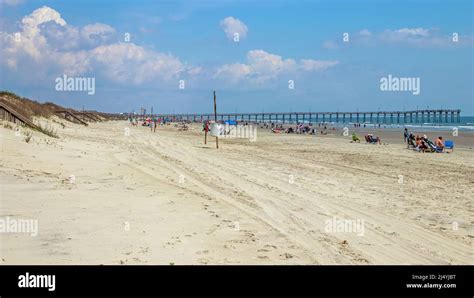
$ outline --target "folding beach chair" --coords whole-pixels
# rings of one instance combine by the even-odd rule
[[[444,149],[437,146],[431,141],[427,139],[426,138],[426,142],[431,152],[441,153],[443,150]]]
[[[453,152],[454,148],[454,142],[451,140],[446,140],[445,143],[445,147],[443,148],[447,149],[451,149],[451,152]]]

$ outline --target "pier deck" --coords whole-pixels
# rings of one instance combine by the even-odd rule
[[[427,109],[425,110],[399,111],[356,112],[284,112],[240,113],[221,113],[217,114],[217,119],[222,121],[229,120],[255,122],[281,122],[285,123],[304,122],[328,122],[351,123],[389,123],[393,124],[420,123],[460,123],[460,119],[461,109]],[[172,119],[178,121],[189,121],[200,122],[214,119],[214,114],[208,113],[195,113],[191,114],[156,114],[152,117]]]

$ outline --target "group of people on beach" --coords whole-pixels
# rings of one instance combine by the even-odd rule
[[[276,133],[280,133],[282,132],[292,134],[290,133],[303,134],[308,134],[312,135],[316,134],[316,129],[311,126],[313,125],[309,124],[309,125],[298,124],[294,127],[290,126],[291,127],[284,128],[282,124],[278,125],[273,125],[273,122],[272,125],[272,129],[271,127],[272,132]]]
[[[364,136],[366,143],[371,144],[377,144],[382,145],[381,138],[372,134],[365,134]],[[352,141],[350,142],[355,142],[360,143],[360,139],[356,134],[354,131],[352,134]]]
[[[426,135],[421,136],[413,134],[412,132],[409,133],[407,127],[404,130],[404,140],[407,144],[407,148],[411,148],[418,152],[443,152],[446,147],[442,136],[438,136],[433,143]]]
[[[438,136],[433,143],[425,134],[424,136],[416,135],[412,132],[408,132],[406,127],[403,134],[404,140],[408,148],[411,148],[418,152],[443,152],[446,146],[442,136]],[[261,124],[261,128],[271,129],[272,132],[277,133],[286,133],[305,134],[316,135],[316,130],[312,123],[305,124],[301,123],[297,123],[295,127],[291,126],[285,128],[283,124],[279,124],[264,122],[266,123]],[[154,119],[147,117],[149,118],[144,119],[141,125],[144,126],[148,126],[152,132],[156,132],[157,125],[163,125],[164,123],[155,118]],[[367,144],[382,144],[381,138],[368,133],[363,136]],[[324,123],[318,123],[318,127],[321,127],[320,132],[322,134],[327,134],[328,126]],[[132,126],[138,126],[138,119],[130,117],[129,120]],[[360,138],[354,132],[352,135],[352,142],[361,142]],[[209,121],[203,122],[203,130],[210,131]],[[360,127],[360,124],[355,123],[354,127]],[[332,130],[336,131],[336,128],[332,126]],[[242,125],[249,125],[246,123]]]
[[[146,118],[142,123],[141,125],[150,127],[151,132],[156,132],[156,130],[157,124],[161,124],[160,123],[155,117],[154,119],[150,118]],[[129,120],[131,125],[134,126],[138,126],[138,118],[134,118],[130,117]]]
[[[282,124],[276,124],[272,123],[265,123],[261,125],[261,128],[266,128],[266,129],[270,128],[273,133],[304,134],[315,135],[317,134],[317,130],[313,124],[314,123],[308,123],[306,124],[302,123],[298,123],[294,126],[289,126],[285,128]],[[338,130],[334,127],[329,129],[326,123],[318,123],[318,127],[320,127],[319,132],[323,135],[327,135],[329,131],[334,131]]]
[[[369,124],[367,123],[353,123],[354,128],[361,128],[363,126],[365,129]],[[379,123],[373,123],[371,124],[373,128],[381,128],[381,124]],[[385,129],[385,126],[384,127]]]
[[[267,123],[266,122],[260,125],[261,128],[270,129],[274,133],[287,133],[306,134],[304,133],[314,134],[315,130],[312,128],[312,124],[303,125],[302,123],[298,123],[295,127],[290,126],[285,128],[283,124]]]

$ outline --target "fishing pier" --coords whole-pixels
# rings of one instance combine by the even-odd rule
[[[223,121],[232,120],[240,122],[271,122],[290,123],[321,122],[325,123],[329,122],[342,123],[369,123],[392,124],[431,123],[461,123],[461,109],[426,109],[424,110],[400,111],[355,112],[284,112],[240,113],[217,113],[217,120]],[[158,114],[150,115],[151,117],[173,121],[201,122],[215,119],[215,115],[211,113],[188,113],[186,114]]]

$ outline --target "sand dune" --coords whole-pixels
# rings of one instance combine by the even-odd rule
[[[470,148],[458,149],[452,154],[419,154],[406,149],[403,144],[376,145],[350,144],[346,138],[326,136],[277,135],[259,130],[257,142],[229,139],[220,141],[221,148],[216,151],[213,138],[205,145],[198,125],[188,132],[179,132],[173,127],[159,127],[154,135],[145,127],[130,127],[128,122],[93,123],[87,128],[68,123],[66,129],[58,128],[61,139],[55,140],[36,133],[28,144],[10,130],[1,128],[1,217],[39,219],[39,234],[35,237],[26,234],[0,233],[2,264],[313,264],[473,264],[473,194],[474,178],[473,152]],[[363,221],[363,233],[327,230],[328,222],[334,220]],[[130,136],[124,133],[125,128],[130,128]]]

